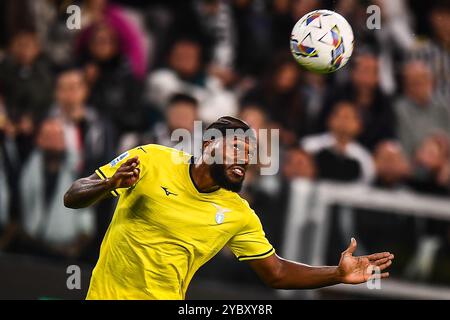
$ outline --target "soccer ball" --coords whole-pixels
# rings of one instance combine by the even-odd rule
[[[292,54],[298,63],[310,71],[321,73],[331,73],[343,67],[348,61],[352,54],[354,39],[353,32],[351,27],[344,17],[335,12],[328,10],[316,10],[305,15],[297,22],[293,28],[290,41]]]

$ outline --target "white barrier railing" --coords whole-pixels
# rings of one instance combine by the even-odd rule
[[[292,260],[299,261],[315,265],[325,265],[326,246],[328,242],[329,218],[330,206],[337,204],[357,208],[388,210],[393,213],[398,214],[431,218],[442,220],[450,220],[450,201],[440,198],[422,195],[403,190],[393,191],[386,191],[362,185],[346,184],[316,183],[300,179],[291,183],[290,202],[288,206],[282,252],[284,257]],[[419,284],[409,281],[400,281],[396,279],[383,280],[382,288],[378,290],[370,290],[365,284],[356,286],[344,285],[334,286],[323,290],[372,296],[381,298],[386,297],[420,299],[450,299],[450,287],[442,287]],[[294,291],[280,291],[281,296],[288,297],[294,295]],[[317,291],[308,293],[310,298],[316,297]],[[306,230],[310,233],[304,237]]]

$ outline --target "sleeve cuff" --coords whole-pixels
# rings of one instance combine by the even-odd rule
[[[244,261],[249,260],[262,259],[267,257],[271,255],[275,252],[275,249],[272,247],[270,250],[264,253],[259,254],[255,255],[243,255],[238,257],[238,261]]]
[[[107,178],[105,174],[104,174],[100,168],[98,168],[95,172],[102,180],[106,180]],[[118,197],[119,195],[116,190],[112,190],[111,193],[114,197]]]

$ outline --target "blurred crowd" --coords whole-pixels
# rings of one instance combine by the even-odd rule
[[[115,204],[107,201],[76,213],[62,205],[63,194],[75,179],[87,175],[125,150],[140,144],[157,143],[172,146],[179,142],[170,140],[172,130],[182,128],[193,132],[195,119],[206,125],[224,115],[235,115],[246,121],[255,129],[280,129],[280,172],[274,176],[260,176],[256,165],[249,173],[242,194],[260,215],[269,238],[276,246],[281,244],[284,213],[289,199],[289,183],[295,179],[328,180],[345,183],[355,182],[389,190],[404,190],[448,198],[450,186],[450,1],[366,0],[252,0],[118,1],[8,0],[0,4],[0,251],[30,253],[54,258],[94,260]],[[321,8],[336,10],[348,19],[354,30],[355,48],[349,64],[335,74],[321,75],[304,71],[292,58],[289,48],[290,32],[296,21],[306,13]],[[414,234],[416,239],[435,239],[435,252],[450,252],[450,226],[441,222],[427,221],[419,228],[401,223],[394,229],[389,218],[376,224],[361,222],[362,234],[377,240],[377,233]],[[73,3],[81,7],[81,29],[68,29],[66,7]],[[373,3],[381,8],[381,29],[367,29],[367,7]]]

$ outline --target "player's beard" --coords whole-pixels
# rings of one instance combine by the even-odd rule
[[[214,163],[210,165],[210,172],[211,176],[214,180],[218,186],[227,190],[235,192],[240,192],[242,188],[243,183],[243,179],[239,182],[234,182],[229,179],[226,173],[226,168],[224,164],[220,164]]]

